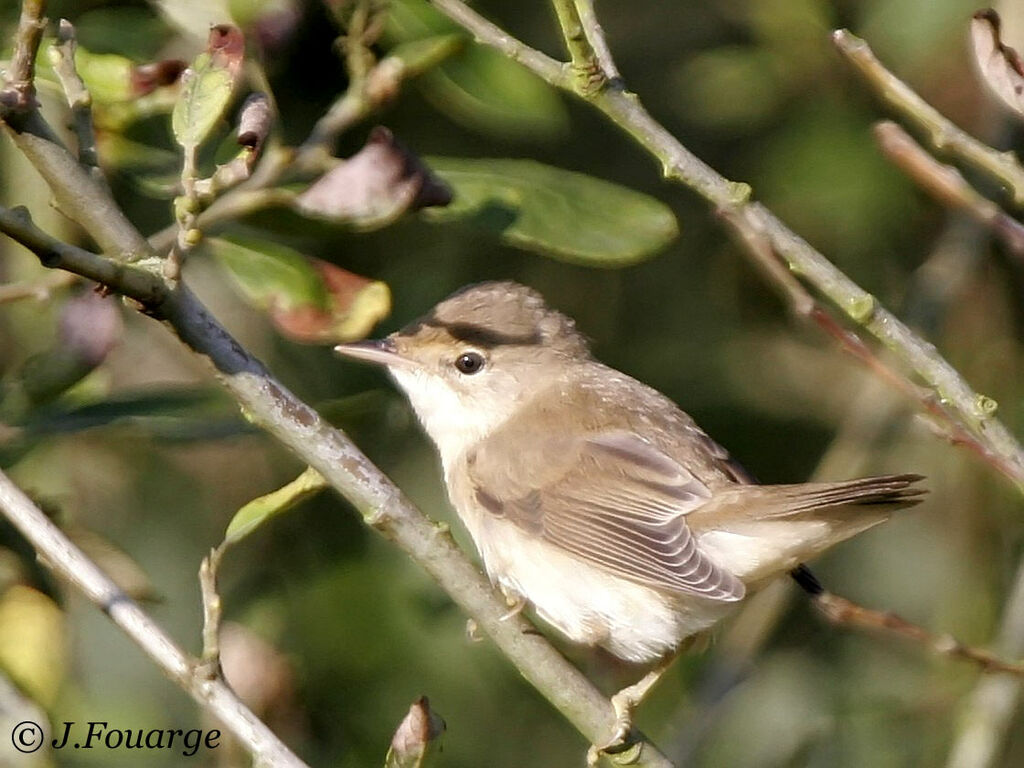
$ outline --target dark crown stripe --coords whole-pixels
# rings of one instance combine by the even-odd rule
[[[429,315],[402,329],[402,335],[412,336],[423,326],[438,328],[444,330],[455,339],[471,344],[484,349],[490,349],[501,346],[533,346],[540,345],[543,340],[538,330],[528,334],[511,334],[465,322],[449,322],[441,320],[433,315]]]

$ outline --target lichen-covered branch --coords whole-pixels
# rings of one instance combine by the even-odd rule
[[[1024,448],[994,414],[997,404],[990,398],[974,391],[954,367],[930,344],[914,332],[793,231],[764,206],[749,200],[752,191],[748,185],[729,181],[689,151],[646,111],[638,97],[619,84],[580,94],[565,75],[564,66],[506,33],[458,0],[430,0],[433,5],[473,34],[478,41],[505,52],[551,84],[578,95],[617,124],[661,164],[663,176],[691,188],[716,208],[739,220],[741,227],[752,228],[752,237],[767,237],[774,252],[783,259],[791,271],[825,295],[852,320],[880,340],[895,356],[926,382],[946,411],[985,448],[985,454],[999,459],[992,465],[1024,491]]]

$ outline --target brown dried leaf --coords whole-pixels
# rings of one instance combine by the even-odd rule
[[[148,94],[160,87],[171,85],[177,82],[181,75],[187,67],[187,63],[179,59],[168,59],[134,66],[130,69],[130,86],[132,95],[136,97]]]
[[[415,155],[398,143],[387,128],[376,127],[361,150],[316,181],[296,199],[296,207],[302,214],[350,224],[362,229],[376,228],[389,223],[405,212],[431,206],[445,206],[452,200],[451,189],[441,180]]]
[[[412,704],[407,715],[399,725],[393,737],[391,746],[385,760],[385,768],[424,768],[436,742],[446,729],[445,721],[431,710],[427,696],[422,696]]]
[[[973,16],[970,27],[970,35],[976,62],[981,78],[995,96],[1020,117],[1024,117],[1024,62],[1016,50],[1003,44],[1000,35],[1000,18],[994,10],[987,9],[978,12]]]

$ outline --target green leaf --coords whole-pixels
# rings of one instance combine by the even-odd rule
[[[204,141],[223,114],[231,100],[234,84],[240,71],[244,50],[241,33],[237,28],[226,25],[212,27],[206,52],[199,55],[182,77],[182,89],[172,114],[172,129],[176,140],[184,149],[194,149]]]
[[[435,158],[427,160],[432,170],[453,188],[456,197],[447,208],[424,209],[423,214],[431,220],[443,222],[463,220],[497,233],[505,243],[571,262],[600,267],[620,267],[639,262],[661,250],[678,235],[678,227],[672,211],[658,200],[630,189],[585,175],[526,160]]]
[[[247,300],[259,308],[267,310],[291,310],[312,306],[319,310],[328,309],[328,294],[320,275],[307,258],[294,249],[269,240],[233,235],[229,238],[207,238],[203,242],[227,271]]]
[[[223,545],[230,545],[236,543],[251,533],[257,528],[271,518],[289,509],[328,486],[326,480],[314,469],[309,467],[295,479],[281,488],[252,500],[239,509],[231,521],[226,531]]]
[[[116,103],[130,100],[133,95],[131,87],[131,74],[134,64],[130,59],[114,54],[101,54],[93,53],[79,46],[75,55],[75,67],[89,91],[90,96],[95,103]]]
[[[522,66],[495,50],[470,42],[462,52],[452,56],[417,80],[417,84],[434,106],[468,127],[491,134],[515,138],[547,139],[564,134],[568,128],[568,114],[556,90]],[[389,39],[403,43],[433,36],[462,32],[460,28],[422,0],[395,0],[389,10],[387,32]]]

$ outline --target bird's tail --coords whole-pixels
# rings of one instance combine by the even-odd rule
[[[713,558],[748,584],[789,570],[840,542],[886,520],[894,511],[918,504],[926,490],[915,485],[924,478],[913,473],[865,478],[841,482],[762,486],[742,485],[715,494],[714,500],[689,516],[688,520],[702,547]]]

